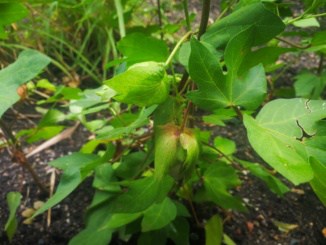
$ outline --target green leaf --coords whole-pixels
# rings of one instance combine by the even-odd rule
[[[230,80],[232,80],[236,78],[240,67],[244,60],[245,56],[249,53],[251,48],[253,45],[254,40],[253,36],[254,30],[253,26],[249,26],[249,27],[233,37],[228,43],[225,49],[224,59],[228,70],[228,75]]]
[[[279,196],[283,196],[284,194],[285,193],[289,191],[289,188],[284,184],[277,178],[275,177],[270,173],[269,173],[267,169],[260,165],[256,163],[251,163],[246,161],[238,160],[239,163],[244,167],[250,171],[250,173],[257,177],[266,183],[270,190]]]
[[[251,52],[247,54],[245,58],[245,62],[242,62],[241,66],[239,70],[239,74],[241,74],[253,67],[259,64],[263,64],[265,70],[267,71],[273,68],[273,66],[278,59],[281,54],[293,51],[296,49],[277,47],[264,47],[257,50]]]
[[[250,46],[250,38],[246,39],[247,35],[250,35],[251,31],[248,30],[241,33],[233,39],[230,42],[227,48],[225,60],[229,70],[226,76],[222,73],[218,62],[214,56],[199,42],[194,39],[191,42],[191,53],[189,63],[189,73],[198,86],[198,90],[187,94],[190,99],[201,108],[208,110],[212,110],[225,107],[234,106],[242,106],[249,110],[257,108],[263,100],[266,92],[266,80],[264,70],[261,64],[252,68],[246,73],[238,77],[237,72],[244,56],[239,56],[240,64],[234,56],[239,52],[247,53]],[[247,40],[246,42],[241,44],[241,42]]]
[[[111,218],[112,214],[107,211],[107,205],[101,205],[88,211],[86,217],[86,228],[80,232],[69,241],[69,245],[86,245],[91,244],[102,245],[106,245],[110,243],[113,231],[108,228],[103,228],[104,224]],[[95,196],[92,202],[98,202],[95,201],[96,195]],[[106,193],[107,197],[109,195]]]
[[[209,27],[206,33],[202,36],[201,40],[212,44],[218,48],[223,48],[227,43],[230,39],[248,27],[253,26],[254,29],[252,37],[254,41],[253,45],[260,45],[265,43],[271,39],[284,30],[285,26],[279,17],[274,14],[265,8],[263,4],[257,3],[239,9],[221,20],[217,20],[214,24]]]
[[[64,156],[56,159],[50,162],[49,165],[62,170],[75,169],[81,169],[86,166],[89,165],[94,162],[99,160],[100,158],[99,156],[92,154],[87,154],[75,152],[70,155]]]
[[[188,220],[182,217],[177,217],[168,227],[168,237],[177,245],[189,245],[189,229],[190,231]]]
[[[322,76],[318,76],[310,72],[306,71],[302,73],[301,73],[295,77],[296,80],[294,85],[296,96],[311,99],[319,99],[321,94],[324,90],[326,85],[326,74],[325,72]]]
[[[141,224],[142,230],[142,232],[146,232],[148,231],[160,229],[167,225],[175,219],[177,213],[177,209],[175,205],[169,198],[165,198],[162,203],[154,204],[145,211],[144,212],[144,216]]]
[[[122,157],[121,163],[115,170],[115,174],[119,177],[126,179],[131,179],[139,175],[145,167],[153,161],[153,154],[147,153],[141,151],[139,152],[134,152]]]
[[[317,19],[313,17],[311,18],[301,19],[294,22],[293,23],[294,26],[302,28],[315,27],[320,27],[320,25]]]
[[[209,219],[205,225],[205,244],[208,245],[218,245],[222,243],[223,237],[223,225],[222,220],[218,215],[214,215]]]
[[[125,72],[116,76],[109,80],[105,81],[105,85],[106,84],[117,92],[117,95],[114,97],[117,101],[129,104],[134,104],[140,106],[149,106],[155,104],[159,104],[165,101],[169,93],[170,82],[165,70],[164,64],[155,62],[144,62],[142,63],[138,63],[132,66]]]
[[[314,178],[310,181],[310,185],[311,185],[316,194],[324,205],[325,207],[326,205],[326,166],[325,162],[324,164],[320,162],[313,158],[311,160],[311,164],[314,174]]]
[[[22,196],[19,192],[9,192],[6,197],[7,199],[7,204],[9,208],[9,216],[7,221],[5,225],[5,230],[10,242],[11,242],[14,235],[16,231],[18,223],[16,217],[16,212],[20,204]]]
[[[8,25],[21,19],[26,16],[28,12],[22,3],[13,3],[13,1],[7,1],[5,2],[0,3],[0,38],[4,38],[6,37],[6,33],[4,31],[4,25]]]
[[[114,185],[112,182],[114,171],[111,164],[100,164],[95,170],[95,177],[93,183],[93,187],[98,189],[99,190],[103,190],[112,192],[116,192],[120,191],[120,189],[118,185],[114,183]]]
[[[157,107],[158,106],[154,105],[147,108],[142,108],[136,120],[124,127],[120,127],[114,128],[111,126],[107,126],[101,129],[96,132],[98,134],[97,139],[102,139],[109,140],[118,139],[123,137],[131,133],[138,128],[147,124],[149,120],[149,116],[154,112]]]
[[[126,57],[126,61],[129,66],[138,63],[148,61],[163,62],[167,59],[169,54],[167,44],[163,41],[155,38],[145,34],[141,33],[132,33],[129,34],[119,41],[117,46],[120,52]]]
[[[313,178],[313,173],[309,163],[307,151],[303,137],[312,137],[316,132],[316,123],[320,120],[326,117],[326,109],[324,101],[296,99],[279,99],[268,103],[259,113],[255,120],[245,114],[244,119],[244,123],[247,130],[249,140],[254,149],[263,159],[280,173],[295,184],[298,184],[309,181]]]
[[[55,193],[43,206],[34,213],[33,217],[34,217],[44,212],[57,204],[70,194],[74,189],[76,189],[83,179],[82,179],[80,171],[77,169],[67,169],[62,175],[60,179],[60,181]]]
[[[141,212],[137,213],[114,213],[108,222],[104,227],[106,228],[113,229],[118,228],[120,227],[128,224],[142,216],[142,213]]]
[[[135,213],[140,212],[145,210],[155,202],[158,201],[163,200],[171,188],[173,184],[173,180],[170,176],[166,176],[159,181],[155,177],[151,176],[133,181],[126,185],[127,190],[123,193],[114,198],[110,203],[108,210],[113,213]],[[134,205],[130,205],[131,202]]]
[[[234,197],[228,193],[227,189],[234,187],[240,184],[240,180],[238,178],[235,171],[232,167],[220,162],[216,162],[218,163],[211,164],[204,173],[203,180],[204,178],[204,189],[200,190],[196,198],[199,200],[208,201],[212,201],[217,204],[226,209],[230,209],[229,208],[241,211],[245,211],[246,209],[242,204],[238,197]]]
[[[219,136],[214,139],[214,146],[222,152],[223,154],[227,155],[231,155],[235,153],[236,151],[236,146],[235,142],[226,138],[224,138]]]
[[[18,60],[12,64],[5,68],[0,71],[0,118],[4,112],[20,99],[20,98],[16,91],[19,86],[35,77],[49,64],[50,60],[48,57],[34,50],[25,50],[18,56]]]
[[[62,169],[64,171],[60,179],[60,181],[55,193],[41,208],[37,210],[33,216],[34,217],[42,213],[57,204],[70,194],[74,190],[78,187],[81,182],[87,177],[90,172],[105,160],[96,155],[79,153],[73,153],[73,154],[59,158],[49,163],[49,165]]]

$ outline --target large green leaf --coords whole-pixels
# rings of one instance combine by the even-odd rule
[[[205,244],[208,245],[218,245],[222,243],[223,237],[223,224],[222,220],[218,215],[214,215],[209,219],[205,225]]]
[[[7,221],[5,225],[5,230],[7,235],[9,239],[9,241],[12,241],[12,239],[16,231],[18,223],[16,217],[16,212],[20,204],[22,196],[19,192],[9,192],[7,195],[7,203],[9,207],[9,216]]]
[[[12,23],[21,19],[26,16],[28,12],[24,6],[20,3],[12,1],[6,1],[0,3],[0,38],[2,38],[6,37],[6,33],[4,31],[4,26]]]
[[[141,224],[143,233],[144,232],[160,229],[167,225],[174,220],[177,214],[177,209],[174,203],[169,198],[165,198],[162,203],[154,204],[150,207],[144,212],[144,216]]]
[[[313,137],[316,132],[316,126],[318,121],[326,117],[326,109],[324,101],[296,99],[278,99],[267,104],[259,113],[255,120],[249,116],[244,115],[244,124],[247,129],[249,141],[258,154],[269,164],[284,176],[295,184],[298,184],[309,181],[313,178],[313,173],[309,161],[309,156],[305,142],[305,138]]]
[[[113,213],[135,213],[140,212],[145,210],[155,202],[163,200],[171,188],[173,183],[173,179],[169,176],[164,176],[166,177],[160,180],[152,176],[133,181],[132,181],[126,185],[127,190],[123,193],[114,198],[110,203],[109,207],[109,211]]]
[[[140,106],[149,106],[155,104],[159,104],[166,100],[169,93],[170,82],[165,70],[164,64],[155,62],[145,62],[141,63],[138,63],[132,66],[126,71],[124,73],[120,74],[105,82],[106,84],[117,92],[117,94],[114,98],[118,101],[129,104],[134,104]]]
[[[252,26],[254,30],[252,34],[254,41],[254,46],[263,44],[271,39],[284,30],[285,26],[279,17],[274,14],[265,8],[263,4],[257,3],[239,9],[228,16],[220,20],[217,20],[213,25],[209,27],[206,33],[202,36],[201,40],[212,44],[216,47],[221,48],[225,47],[225,46],[229,40],[240,32],[249,27]]]
[[[163,41],[142,33],[131,33],[126,36],[121,40],[119,41],[117,46],[121,53],[126,57],[126,61],[128,65],[132,65],[140,62],[149,61],[164,62],[167,58],[169,54],[167,44]]]
[[[194,39],[191,40],[191,53],[189,61],[189,73],[198,86],[198,90],[188,93],[188,97],[196,104],[206,110],[212,110],[224,107],[235,106],[241,106],[247,109],[255,109],[260,105],[264,98],[266,91],[266,82],[264,70],[262,65],[255,66],[245,73],[238,76],[238,71],[246,54],[250,51],[252,40],[250,36],[253,30],[249,28],[233,38],[227,46],[225,54],[225,61],[227,65],[228,71],[227,75],[223,75],[218,62],[212,53],[199,42]]]
[[[15,103],[20,99],[19,95],[17,93],[17,88],[22,84],[28,81],[38,75],[50,62],[50,58],[34,50],[25,50],[18,56],[18,60],[12,64],[5,68],[0,71],[0,116]]]

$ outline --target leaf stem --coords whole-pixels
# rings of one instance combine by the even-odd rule
[[[114,0],[115,5],[118,17],[118,19],[120,35],[121,38],[125,37],[126,34],[125,27],[123,12],[123,8],[122,5],[121,0]]]
[[[323,53],[320,55],[320,59],[317,71],[317,73],[320,77],[323,71],[324,59],[325,57]]]
[[[12,133],[10,129],[7,126],[5,122],[1,119],[0,120],[0,126],[5,135],[7,139],[9,145],[12,149],[10,150],[13,158],[14,159],[24,168],[28,170],[37,186],[38,186],[43,193],[47,194],[48,192],[47,188],[45,186],[30,163],[29,163],[16,138]],[[11,143],[9,143],[10,139]]]
[[[168,67],[170,63],[171,63],[173,58],[176,54],[178,50],[182,44],[184,42],[189,39],[189,38],[193,33],[194,32],[190,31],[186,33],[178,42],[172,51],[170,55],[166,61],[165,63],[165,67]]]

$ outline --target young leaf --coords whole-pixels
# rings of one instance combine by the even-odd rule
[[[144,216],[141,224],[142,228],[142,232],[146,232],[148,231],[160,229],[167,225],[174,220],[177,214],[177,209],[175,205],[169,198],[165,198],[162,203],[154,204],[150,207],[144,212]]]
[[[5,225],[5,230],[10,242],[11,242],[14,235],[16,231],[17,227],[17,222],[18,224],[15,214],[16,216],[16,212],[20,204],[22,196],[19,192],[9,192],[7,195],[7,202],[9,209],[9,216],[7,221]]]
[[[227,43],[230,39],[248,27],[253,26],[254,30],[253,34],[254,46],[263,44],[271,39],[284,30],[285,26],[281,19],[276,15],[266,9],[262,3],[256,3],[239,9],[221,20],[217,20],[214,24],[209,27],[206,33],[202,36],[201,40],[212,44],[218,48],[223,48]]]
[[[147,61],[164,62],[167,58],[169,54],[168,52],[168,48],[165,42],[145,34],[137,32],[138,33],[133,33],[129,34],[119,41],[117,47],[120,51],[126,58],[126,63],[127,61],[128,66],[138,63]],[[144,45],[138,45],[140,44],[146,44]]]
[[[209,219],[205,225],[205,244],[208,245],[218,245],[222,243],[223,237],[223,224],[221,219],[218,215],[214,215]]]
[[[50,58],[34,50],[26,50],[21,52],[19,56],[17,61],[5,68],[0,71],[0,116],[15,103],[20,99],[19,95],[17,94],[17,90],[20,85],[30,80],[39,74],[50,62]]]
[[[326,117],[326,111],[325,102],[313,100],[310,101],[301,99],[278,99],[267,104],[259,113],[255,120],[245,114],[244,123],[247,129],[249,141],[258,154],[269,164],[279,172],[295,184],[298,184],[309,181],[314,177],[308,159],[307,150],[304,144],[303,137],[312,137],[316,132],[316,123],[320,120]]]
[[[164,64],[155,62],[142,62],[144,63],[139,63],[132,66],[125,72],[116,76],[111,79],[106,81],[105,84],[106,84],[117,92],[117,94],[114,98],[118,101],[129,104],[134,104],[140,106],[149,106],[155,104],[159,104],[165,101],[169,93],[170,82],[165,70]]]

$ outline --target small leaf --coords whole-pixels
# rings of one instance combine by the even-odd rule
[[[170,84],[169,79],[166,73],[165,68],[163,63],[151,62],[144,62],[142,63],[138,63],[132,66],[125,72],[116,76],[111,79],[106,81],[105,84],[106,84],[117,92],[117,94],[114,98],[118,101],[129,104],[134,104],[140,106],[149,106],[155,104],[159,104],[165,101],[168,96]]]
[[[15,214],[16,216],[16,212],[20,204],[22,196],[19,192],[9,192],[7,195],[7,203],[9,207],[9,216],[7,221],[5,225],[5,230],[10,242],[11,242],[14,235],[16,231],[18,223]]]
[[[162,203],[154,204],[144,212],[144,216],[141,224],[142,230],[142,232],[146,232],[148,231],[160,229],[167,225],[175,219],[177,212],[176,206],[174,204],[169,198],[165,198]]]
[[[278,227],[279,230],[283,232],[287,233],[299,227],[299,225],[297,224],[293,224],[285,223],[280,221],[274,220],[272,220],[273,224]]]
[[[222,243],[223,235],[223,224],[221,219],[218,215],[214,215],[209,219],[205,225],[205,244],[208,245],[218,245]]]

